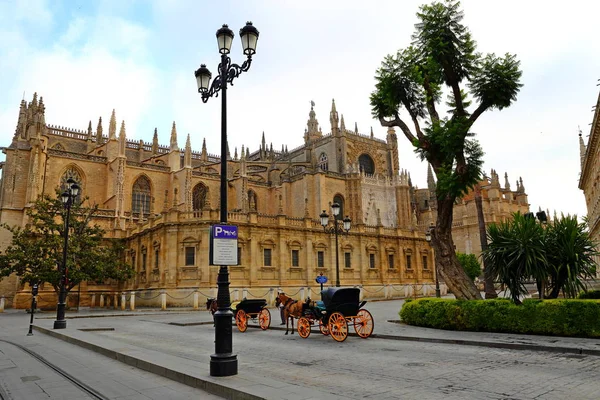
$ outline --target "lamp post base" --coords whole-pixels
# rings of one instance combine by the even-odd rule
[[[438,288],[435,289],[435,294],[437,298],[440,298],[441,296],[440,289]]]
[[[55,321],[54,322],[54,329],[65,329],[67,325],[67,321],[65,320],[57,320]]]
[[[238,371],[238,364],[237,355],[229,353],[230,354],[215,354],[211,355],[210,366],[210,375],[218,377],[237,375]]]

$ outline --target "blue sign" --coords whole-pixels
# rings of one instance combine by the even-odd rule
[[[316,282],[322,284],[323,284],[327,282],[328,280],[326,276],[322,275],[318,276],[317,275]]]
[[[238,239],[238,227],[229,225],[213,225],[213,232],[214,234],[213,239]]]
[[[209,261],[209,265],[219,265],[223,266],[232,265],[238,265],[238,227],[231,225],[212,225],[210,231],[210,238]]]

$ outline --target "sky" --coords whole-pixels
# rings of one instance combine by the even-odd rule
[[[249,72],[243,73],[228,90],[228,139],[231,152],[244,146],[257,151],[264,131],[266,142],[279,151],[283,143],[290,150],[302,144],[311,101],[315,102],[315,112],[324,133],[330,132],[329,114],[332,98],[350,130],[357,124],[360,133],[368,134],[372,126],[375,137],[386,139],[386,130],[372,116],[368,97],[374,89],[374,74],[385,56],[409,45],[421,0],[355,0],[301,1],[267,0],[214,2],[185,0],[0,0],[0,146],[9,146],[14,133],[21,99],[31,101],[34,91],[44,98],[48,124],[84,130],[91,119],[94,130],[101,115],[106,133],[113,108],[119,124],[124,119],[128,138],[150,142],[156,126],[160,143],[168,146],[172,122],[176,122],[180,148],[190,133],[192,148],[199,151],[205,138],[209,154],[220,154],[221,98],[213,98],[202,104],[193,73],[204,62],[215,76],[219,59],[215,31],[226,22],[236,35],[231,54],[232,62],[240,64],[244,61],[237,32],[250,20],[260,32],[256,54]],[[516,54],[523,71],[522,88],[515,103],[508,109],[484,113],[472,128],[485,151],[486,174],[493,168],[499,173],[502,186],[506,172],[513,190],[521,176],[533,211],[541,209],[585,216],[585,198],[578,186],[580,167],[578,128],[587,142],[599,89],[600,67],[596,22],[600,3],[589,0],[514,0],[494,1],[466,0],[461,2],[467,24],[482,53]],[[420,162],[399,130],[400,166],[410,172],[414,186],[426,187],[427,164]]]

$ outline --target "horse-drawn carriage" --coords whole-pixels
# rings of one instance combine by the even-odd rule
[[[264,299],[243,299],[242,301],[231,304],[231,308],[235,315],[235,321],[239,331],[244,333],[247,329],[249,319],[258,320],[259,327],[263,330],[265,330],[269,328],[271,320],[271,316],[269,311],[266,307],[268,302]]]
[[[374,321],[370,312],[362,308],[366,303],[366,301],[360,301],[360,289],[356,288],[338,288],[331,287],[322,291],[322,301],[309,302],[303,311],[303,315],[299,317],[297,331],[302,338],[306,338],[310,335],[313,324],[318,324],[320,332],[325,335],[330,335],[335,341],[342,342],[348,337],[348,325],[354,326],[355,331],[360,338],[368,338],[372,334],[374,326]]]

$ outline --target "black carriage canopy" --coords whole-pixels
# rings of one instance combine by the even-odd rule
[[[267,305],[267,301],[264,299],[244,299],[236,305],[236,310],[244,310],[246,313],[251,314],[258,313]]]
[[[357,315],[358,311],[367,301],[360,302],[360,288],[344,288],[330,287],[325,289],[321,293],[323,302],[328,312],[340,312],[345,316],[352,316]]]

